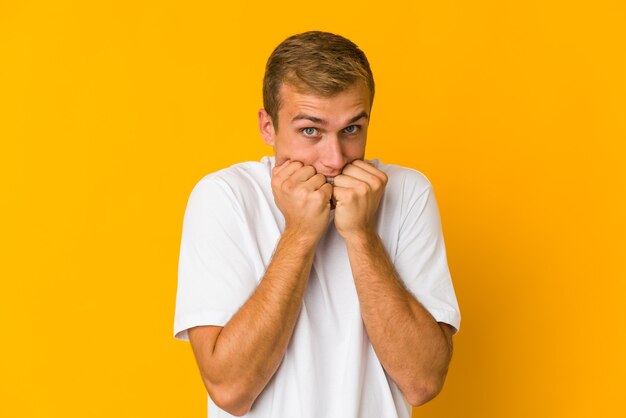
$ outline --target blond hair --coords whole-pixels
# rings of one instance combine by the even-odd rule
[[[276,132],[278,128],[278,112],[281,106],[280,89],[282,85],[286,84],[296,89],[300,94],[312,94],[324,97],[330,97],[347,89],[360,80],[364,81],[370,93],[370,108],[373,102],[375,89],[373,76],[367,58],[357,45],[342,36],[326,32],[312,31],[292,36],[283,41],[272,53],[267,62],[263,84],[263,98],[265,111],[271,116]]]

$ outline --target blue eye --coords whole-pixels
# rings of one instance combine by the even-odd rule
[[[317,130],[316,128],[308,127],[309,128],[304,128],[301,130],[304,134],[306,136],[314,136],[317,134]]]
[[[352,134],[356,133],[358,131],[359,127],[358,125],[353,125],[346,127],[344,130],[345,133]]]

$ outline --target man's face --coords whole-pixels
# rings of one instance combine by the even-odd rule
[[[357,82],[346,90],[332,97],[323,97],[298,93],[290,85],[283,84],[280,91],[282,104],[278,114],[279,129],[277,134],[270,117],[262,108],[259,112],[259,128],[266,143],[274,147],[277,167],[286,160],[299,161],[306,165],[312,165],[317,172],[328,177],[333,177],[341,173],[345,165],[355,160],[364,158],[370,110],[369,92],[364,82]]]

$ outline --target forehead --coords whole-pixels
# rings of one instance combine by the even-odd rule
[[[323,114],[337,115],[341,113],[365,112],[369,114],[370,106],[369,91],[365,83],[360,81],[353,84],[344,90],[332,95],[328,96],[305,91],[289,84],[283,83],[279,91],[281,104],[279,112],[287,116],[297,114],[303,112],[311,112],[318,115]]]

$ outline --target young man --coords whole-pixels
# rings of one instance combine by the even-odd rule
[[[258,114],[260,133],[266,143],[274,148],[275,156],[236,165],[204,177],[193,190],[185,214],[180,257],[175,329],[175,337],[190,340],[209,397],[209,416],[288,417],[410,417],[411,407],[431,400],[442,388],[452,353],[452,336],[459,327],[460,315],[449,273],[437,207],[430,183],[421,173],[410,169],[363,160],[374,93],[374,80],[366,57],[356,45],[341,36],[320,32],[308,32],[288,38],[275,49],[268,61],[264,82],[264,107]]]

